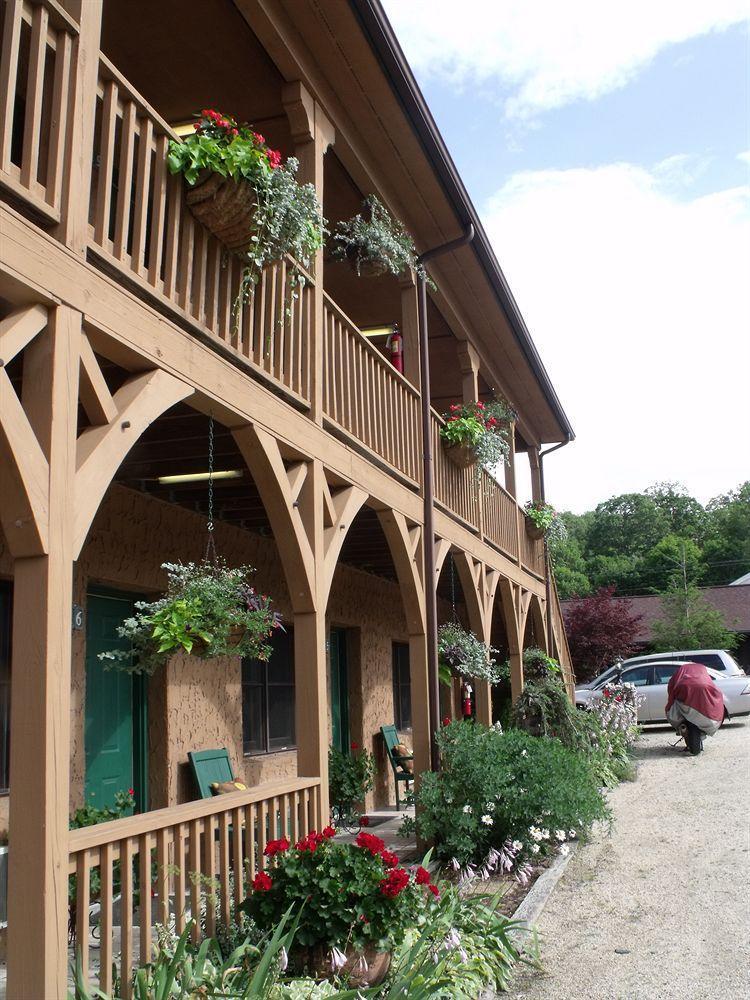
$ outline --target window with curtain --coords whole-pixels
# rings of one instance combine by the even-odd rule
[[[294,642],[293,630],[287,626],[285,631],[276,630],[270,641],[272,652],[268,661],[252,660],[242,660],[242,698],[243,748],[245,754],[266,754],[296,747],[295,724]]]
[[[398,730],[410,730],[412,726],[411,693],[409,654],[409,646],[405,643],[393,643],[393,684],[395,725]]]

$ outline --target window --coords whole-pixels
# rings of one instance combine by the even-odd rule
[[[412,726],[411,697],[409,653],[409,645],[404,643],[393,643],[393,677],[395,725],[398,730],[410,730]]]
[[[268,661],[242,660],[242,694],[243,748],[245,754],[261,754],[274,752],[295,747],[295,721],[294,640],[293,629],[287,627],[286,631],[276,630],[270,641],[272,652]]]
[[[678,668],[677,666],[671,665],[665,665],[657,664],[654,669],[654,684],[667,684]]]
[[[622,682],[632,684],[638,687],[642,686],[646,686],[653,683],[652,678],[652,672],[653,668],[649,665],[635,668],[625,671],[622,676]]]
[[[11,585],[5,581],[0,581],[0,792],[7,792],[9,788],[9,754],[10,732],[10,676],[11,610]]]

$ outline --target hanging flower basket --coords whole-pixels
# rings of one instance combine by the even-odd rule
[[[438,630],[438,647],[440,680],[444,683],[450,683],[451,676],[459,676],[471,679],[487,681],[492,684],[497,683],[500,678],[499,669],[493,655],[497,650],[485,644],[472,632],[463,628],[458,622],[450,622],[440,626]]]
[[[203,170],[199,174],[194,186],[186,191],[186,202],[193,216],[233,253],[241,256],[246,252],[254,231],[254,216],[257,205],[256,193],[247,181],[234,179],[209,170]]]
[[[525,528],[528,537],[535,541],[543,538],[545,534],[544,528],[538,525],[527,515],[525,517]]]
[[[444,448],[446,455],[451,462],[460,468],[469,468],[477,464],[478,456],[476,449],[473,445],[457,443],[449,443],[444,441]]]
[[[225,644],[228,649],[234,649],[241,644],[246,634],[247,630],[246,626],[242,625],[234,625],[229,627],[225,639]],[[194,642],[192,651],[192,655],[204,657],[209,644],[199,636]]]

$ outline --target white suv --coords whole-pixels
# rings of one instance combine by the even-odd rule
[[[714,670],[724,672],[727,676],[744,674],[744,672],[731,655],[726,650],[708,649],[702,650],[685,650],[659,653],[632,657],[623,661],[620,665],[620,670],[642,663],[657,663],[661,661],[683,661],[700,663]]]

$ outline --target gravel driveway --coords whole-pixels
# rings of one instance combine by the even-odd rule
[[[510,996],[562,1000],[682,1000],[693,997],[748,998],[750,994],[750,725],[745,719],[729,724],[705,743],[706,751],[696,759],[670,748],[675,736],[667,728],[649,729],[638,743],[638,779],[622,785],[610,795],[616,822],[610,834],[605,830],[574,856],[541,916],[538,924],[544,973],[525,973]]]

